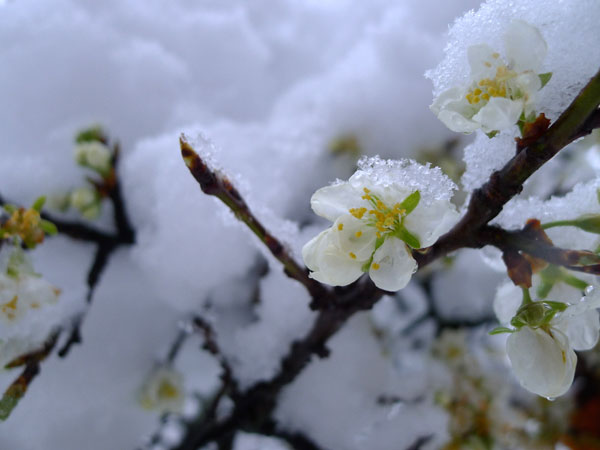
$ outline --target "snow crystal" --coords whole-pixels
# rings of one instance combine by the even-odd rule
[[[490,287],[499,283],[505,276],[498,273],[481,263],[479,251],[466,249],[457,253],[448,270],[442,271],[432,279],[432,292],[437,313],[444,318],[455,319],[490,317],[491,308],[494,292]]]
[[[254,311],[256,318],[254,322],[244,327],[240,327],[233,332],[231,347],[224,349],[231,355],[232,369],[241,389],[245,389],[256,382],[272,378],[280,368],[279,362],[289,351],[292,342],[303,337],[313,325],[315,314],[307,307],[310,300],[305,288],[278,270],[271,271],[261,281],[258,287],[260,302]]]
[[[560,220],[574,219],[584,214],[600,214],[600,206],[598,196],[598,190],[600,186],[600,178],[577,185],[572,191],[563,196],[556,196],[546,200],[534,197],[525,199],[521,198],[516,198],[509,202],[494,222],[508,229],[522,228],[527,220],[531,218],[537,218],[543,223]],[[598,244],[598,235],[584,231],[574,227],[556,227],[545,230],[556,246],[565,248],[594,250]]]
[[[457,186],[437,167],[431,167],[429,163],[426,165],[419,164],[412,160],[383,160],[377,156],[375,157],[363,157],[358,163],[359,170],[363,171],[366,175],[376,183],[383,186],[398,185],[411,190],[419,190],[423,202],[426,204],[436,200],[450,200]]]

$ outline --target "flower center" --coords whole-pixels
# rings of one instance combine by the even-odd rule
[[[377,230],[376,234],[379,239],[384,234],[396,232],[401,224],[401,220],[406,212],[406,210],[402,208],[400,203],[396,203],[391,208],[387,205],[376,195],[372,193],[367,187],[363,188],[364,194],[361,199],[367,200],[372,206],[372,210],[364,207],[349,209],[350,214],[358,219],[366,221],[367,225],[375,227]],[[364,216],[368,213],[367,217]]]
[[[506,65],[501,65],[497,67],[495,78],[486,78],[482,79],[467,93],[465,97],[470,104],[474,105],[479,103],[482,101],[486,102],[493,97],[504,97],[502,98],[511,97],[510,88],[508,85],[509,81],[517,76],[517,73],[513,70],[509,69]],[[490,63],[490,68],[492,63],[486,62],[486,65]]]
[[[12,320],[14,320],[16,316],[16,311],[17,307],[18,297],[16,294],[12,299],[12,300],[4,304],[0,305],[0,310],[6,315],[7,319]]]

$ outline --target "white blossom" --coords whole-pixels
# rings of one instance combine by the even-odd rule
[[[75,160],[81,165],[96,171],[104,176],[109,174],[112,164],[112,155],[110,149],[103,143],[96,141],[89,142],[85,142],[78,144],[75,150]]]
[[[508,325],[512,322],[516,327],[507,340],[507,353],[517,378],[524,388],[538,395],[550,398],[557,397],[564,394],[572,384],[577,360],[574,350],[588,350],[595,346],[598,340],[600,328],[599,315],[597,309],[600,305],[600,295],[591,286],[577,304],[537,301],[521,307],[520,289],[507,283],[499,288],[494,303],[494,309],[501,323]]]
[[[509,27],[504,37],[505,51],[505,58],[485,43],[468,47],[468,59],[471,70],[469,85],[453,87],[441,93],[434,101],[430,108],[449,129],[456,132],[471,133],[480,128],[486,133],[503,130],[516,124],[521,116],[529,117],[534,111],[538,91],[543,87],[539,72],[547,51],[546,42],[538,30],[528,23],[515,19]]]
[[[162,366],[154,370],[145,382],[141,390],[139,400],[143,408],[163,412],[173,412],[178,413],[182,411],[184,398],[183,379],[180,373],[171,368]]]
[[[372,172],[360,169],[346,182],[340,182],[317,190],[311,199],[311,205],[315,213],[333,222],[332,226],[319,234],[305,245],[302,251],[304,262],[311,271],[311,277],[323,283],[335,286],[349,285],[367,271],[377,287],[390,291],[396,291],[406,286],[418,266],[411,255],[411,248],[423,248],[431,245],[452,226],[459,214],[448,198],[432,198],[423,203],[420,190],[402,184],[402,173],[400,169],[394,182],[385,182]],[[427,178],[427,171],[433,170],[420,165],[423,177]]]

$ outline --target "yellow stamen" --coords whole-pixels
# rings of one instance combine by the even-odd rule
[[[1,311],[6,315],[9,320],[12,320],[17,316],[15,315],[17,306],[18,299],[18,295],[15,295],[12,299],[12,300],[0,306]]]
[[[500,54],[496,52],[494,52],[493,54],[492,52],[492,57],[495,59],[499,58]]]
[[[356,259],[356,255],[352,252],[350,252],[349,255],[352,259]]]
[[[337,227],[339,231],[342,231],[344,226],[343,223],[339,223]]]
[[[362,231],[357,231],[355,234],[356,237],[359,238],[361,237],[362,233]]]
[[[349,210],[350,214],[357,218],[358,219],[362,219],[362,218],[367,211],[367,209],[363,207],[359,208],[352,208]]]
[[[477,88],[475,89],[474,89],[473,93],[476,97],[477,96],[481,95],[482,91],[481,89]]]
[[[371,267],[372,267],[373,270],[379,270],[380,266],[378,263],[373,263]]]
[[[489,68],[493,66],[492,65],[491,63],[486,61],[485,63],[484,61],[484,65]]]

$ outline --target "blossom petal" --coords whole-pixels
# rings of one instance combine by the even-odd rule
[[[480,123],[484,132],[488,133],[493,131],[506,129],[517,123],[523,109],[523,102],[519,100],[512,100],[501,97],[493,97],[473,118],[473,120]]]
[[[521,20],[514,20],[509,26],[504,38],[507,59],[512,69],[519,72],[531,70],[536,73],[539,71],[546,56],[547,50],[547,44],[540,32],[537,28]]]
[[[552,335],[541,329],[533,329],[529,327],[525,327],[510,335],[507,341],[507,353],[516,376],[524,388],[538,395],[550,398],[557,397],[564,394],[569,388],[573,380],[577,358],[574,352],[569,346],[567,337],[559,330],[551,329]]]
[[[373,262],[369,270],[369,275],[377,287],[389,291],[397,291],[403,288],[407,285],[417,268],[416,262],[408,252],[405,243],[396,238],[391,237],[386,239],[382,246],[373,254]]]
[[[430,106],[430,110],[435,113],[442,122],[451,130],[455,132],[470,133],[481,127],[478,123],[470,120],[476,110],[465,100],[466,90],[458,87],[453,87],[441,93]]]
[[[375,250],[376,232],[373,227],[366,226],[362,220],[357,219],[351,215],[347,214],[339,217],[334,224],[332,228],[337,240],[337,245],[343,252],[354,255],[356,260],[364,262],[369,259]]]
[[[330,231],[330,229],[326,229],[313,238],[303,246],[302,251],[302,255],[305,265],[312,271],[318,271],[319,269],[318,265],[319,253],[323,246],[324,240],[327,239],[327,235]]]
[[[475,80],[480,80],[486,78],[494,78],[499,62],[497,52],[488,45],[486,44],[479,44],[468,47],[467,54],[471,70],[471,78]]]
[[[559,329],[568,337],[570,345],[576,350],[589,350],[595,346],[600,336],[600,320],[598,311],[592,309],[576,315],[572,316],[565,315],[560,317],[552,326]]]
[[[459,214],[454,205],[448,201],[436,201],[429,205],[423,203],[418,205],[413,212],[406,216],[404,224],[409,231],[418,237],[422,248],[432,245],[439,237],[450,229],[455,224],[459,217]]]
[[[357,279],[362,275],[362,263],[352,258],[337,247],[333,229],[329,228],[307,243],[303,249],[303,257],[306,265],[312,271],[309,276],[318,281],[333,286],[343,286],[351,283]]]
[[[352,186],[347,182],[343,182],[321,188],[316,191],[311,198],[311,207],[316,214],[333,222],[340,216],[348,213],[350,208],[362,205],[360,197]]]

